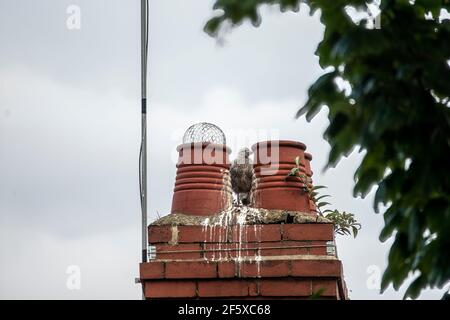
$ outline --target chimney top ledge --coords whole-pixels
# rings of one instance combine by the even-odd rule
[[[215,215],[207,216],[198,216],[188,215],[181,213],[175,213],[164,216],[151,223],[152,226],[161,226],[165,225],[180,226],[214,224],[222,219],[224,214],[235,216],[242,214],[241,210],[248,210],[247,215],[247,220],[244,224],[248,225],[259,224],[279,224],[283,223],[288,224],[309,224],[313,223],[328,224],[333,223],[328,219],[321,216],[316,216],[306,213],[296,211],[278,210],[271,210],[259,208],[251,208],[233,207],[232,209]]]

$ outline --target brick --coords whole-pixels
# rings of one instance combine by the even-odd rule
[[[180,244],[176,245],[160,244],[156,244],[156,258],[159,259],[197,259],[202,257],[201,247],[200,244]],[[163,253],[166,251],[173,251],[170,253]],[[188,252],[190,251],[197,251],[195,252]]]
[[[219,226],[211,226],[204,229],[203,230],[204,235],[203,240],[203,242],[212,243],[224,243],[229,242],[229,238],[228,233],[230,228]]]
[[[160,262],[150,262],[146,263],[140,263],[140,278],[143,279],[159,279],[164,278],[164,263]]]
[[[344,300],[348,300],[348,289],[345,281],[342,278],[338,280],[338,288],[340,288],[339,292],[343,293],[342,294],[342,295],[340,294],[339,298]]]
[[[144,283],[144,292],[146,298],[191,298],[196,296],[196,281],[166,281],[148,281]]]
[[[312,285],[311,280],[307,279],[261,279],[259,285],[260,295],[268,297],[285,296],[285,297],[290,296],[310,296],[312,291]]]
[[[333,228],[332,224],[284,224],[283,229],[283,240],[300,240],[305,241],[318,240],[322,240],[329,241],[333,240]]]
[[[313,294],[316,293],[320,293],[321,298],[322,297],[333,297],[338,298],[339,296],[337,286],[337,280],[333,280],[313,279],[312,282],[312,288]]]
[[[178,242],[183,243],[215,243],[238,242],[244,242],[242,243],[253,242],[280,241],[281,239],[281,234],[280,225],[276,224],[270,225],[254,225],[237,226],[235,225],[227,227],[216,226],[211,227],[195,226],[178,226]]]
[[[237,248],[236,244],[222,243],[204,243],[203,246],[203,257],[207,259],[216,260],[226,259],[234,255],[236,251],[229,251],[232,250],[236,250]]]
[[[251,281],[241,280],[215,280],[211,281],[198,281],[198,293],[199,297],[238,297],[253,296],[257,294],[257,287],[255,283]]]
[[[193,226],[179,226],[178,229],[179,232],[178,237],[178,242],[183,243],[193,243],[198,242],[196,243],[215,242],[227,242],[227,232],[226,228],[218,227],[220,226],[215,227]]]
[[[338,260],[291,260],[291,276],[310,277],[337,277],[341,276],[341,262]]]
[[[309,254],[309,248],[310,242],[304,241],[275,241],[271,242],[254,242],[237,244],[239,243],[207,243],[203,244],[204,250],[204,257],[207,259],[217,260],[229,258],[236,258],[240,257],[255,258],[258,256],[273,256],[296,255],[305,255]],[[322,250],[326,250],[325,246]]]
[[[204,235],[202,232],[202,227],[200,226],[178,226],[178,243],[195,242],[202,243],[205,239],[204,240]]]
[[[253,282],[249,282],[249,287],[248,285],[249,291],[249,295],[253,297],[259,296],[259,285],[257,281]]]
[[[311,247],[309,250],[309,254],[314,255],[327,255],[327,251],[326,244],[327,246],[327,241],[312,241],[311,243]]]
[[[250,257],[265,256],[288,255],[305,255],[309,253],[309,242],[303,241],[273,241],[269,242],[262,242],[240,243],[242,244],[234,243],[227,244],[223,243],[219,244],[218,243],[204,244],[204,250],[218,250],[215,252],[205,252],[204,256],[209,259],[216,258],[214,259],[225,258]],[[222,256],[220,253],[220,249],[225,249],[228,251],[222,251]],[[293,246],[297,248],[289,248]]]
[[[243,262],[241,265],[241,276],[244,277],[285,277],[289,276],[289,261],[281,261],[274,260],[270,261],[248,262]]]
[[[308,245],[309,247],[309,242],[305,241],[281,241],[279,242],[269,242],[261,243],[261,249],[260,251],[262,256],[288,255],[305,255],[309,253]],[[275,247],[282,247],[282,249],[269,249]]]
[[[217,264],[215,263],[203,261],[174,261],[172,262],[166,262],[165,274],[166,278],[170,279],[205,278],[217,278]]]
[[[253,242],[280,241],[281,237],[280,225],[276,224],[270,225],[254,225],[237,226],[235,225],[227,227],[215,226],[217,227],[189,226],[179,226],[178,242],[183,243],[195,242],[204,243],[215,243],[238,242],[244,242],[242,243]]]
[[[218,277],[221,278],[231,278],[236,276],[236,265],[234,261],[225,261],[221,262],[218,262]]]
[[[261,252],[261,244],[263,243],[258,243],[254,242],[256,243],[240,243],[242,244],[237,243],[233,244],[235,248],[241,249],[231,252],[230,255],[233,258],[245,257],[248,258],[255,258],[258,256],[262,255]]]
[[[152,226],[152,225],[148,227],[148,241],[150,244],[159,243],[170,242],[172,239],[172,227],[170,226]]]
[[[231,241],[236,242],[256,242],[281,241],[281,232],[280,225],[276,224],[270,224],[266,225],[257,225],[235,226],[231,227]]]
[[[204,257],[208,259],[221,259],[243,257],[256,257],[258,252],[259,244],[257,243],[240,243],[242,244],[237,243],[207,243],[203,244],[204,250]]]

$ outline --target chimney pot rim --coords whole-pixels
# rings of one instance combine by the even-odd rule
[[[262,145],[270,147],[273,143],[278,143],[279,146],[288,147],[295,147],[304,150],[307,148],[305,144],[301,142],[297,141],[289,140],[268,140],[264,141],[261,141],[256,143],[251,146],[252,150],[255,151],[257,147]]]

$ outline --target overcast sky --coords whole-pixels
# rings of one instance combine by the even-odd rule
[[[140,256],[140,213],[138,189],[138,154],[140,134],[140,0],[0,0],[0,195],[0,298],[63,299],[140,299],[141,287],[135,284]],[[325,109],[311,123],[294,119],[294,114],[306,99],[307,89],[322,72],[314,52],[323,32],[318,16],[310,17],[305,6],[300,13],[281,13],[275,8],[263,9],[263,23],[258,29],[247,24],[225,35],[223,45],[202,32],[203,24],[212,14],[210,0],[150,0],[149,113],[149,219],[169,213],[175,174],[174,151],[187,127],[196,122],[205,121],[219,125],[225,132],[234,156],[238,148],[269,137],[303,141],[312,155],[315,184],[327,185],[337,208],[355,213],[363,227],[357,239],[338,237],[338,249],[351,299],[397,299],[403,296],[404,288],[399,292],[390,289],[381,296],[376,288],[377,276],[385,267],[388,245],[379,243],[378,235],[383,223],[382,215],[376,215],[372,208],[372,193],[365,199],[352,198],[353,174],[361,158],[356,152],[333,169],[322,172],[329,147],[322,137],[327,121]],[[69,5],[77,5],[81,10],[81,30],[69,30],[66,25]],[[78,266],[81,272],[81,286],[78,291],[67,288],[68,266]],[[420,298],[441,298],[442,292],[427,290]]]

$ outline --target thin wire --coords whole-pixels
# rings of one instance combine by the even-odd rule
[[[143,183],[142,170],[143,172],[142,164],[142,160],[143,144],[141,140],[139,155],[139,184],[140,196],[141,210],[143,210],[144,198],[142,185]]]
[[[141,67],[141,76],[142,110],[141,121],[142,127],[141,136],[142,134],[139,155],[139,185],[140,201],[143,225],[142,230],[143,242],[146,237],[145,232],[146,226],[144,226],[144,221],[146,222],[147,207],[146,190],[143,189],[146,185],[146,172],[144,172],[145,163],[144,162],[144,149],[146,141],[147,130],[146,126],[147,92],[146,91],[148,62],[149,24],[149,4],[148,0],[145,0],[144,4],[145,6],[145,12],[141,12],[141,18],[145,19],[145,27],[140,29],[142,30],[144,39],[141,38],[141,44],[145,48],[141,48],[141,60],[142,58]],[[146,262],[146,244],[143,243],[143,262]],[[144,9],[141,4],[141,10]]]
[[[146,22],[145,33],[145,51],[143,55],[143,61],[142,65],[143,69],[143,78],[142,80],[145,85],[146,81],[148,64],[147,60],[148,50],[148,36],[149,24],[148,20],[149,17],[148,0],[146,0],[146,9],[145,18]],[[142,161],[143,151],[143,141],[141,141],[139,155],[139,185],[140,195],[141,209],[143,209],[144,200],[143,187],[143,173],[143,165]],[[143,135],[147,134],[146,133],[146,128],[144,125],[143,131]]]
[[[145,70],[146,80],[147,82],[147,78],[148,60],[148,54],[149,36],[149,2],[150,1],[146,0],[146,36],[145,57]]]

